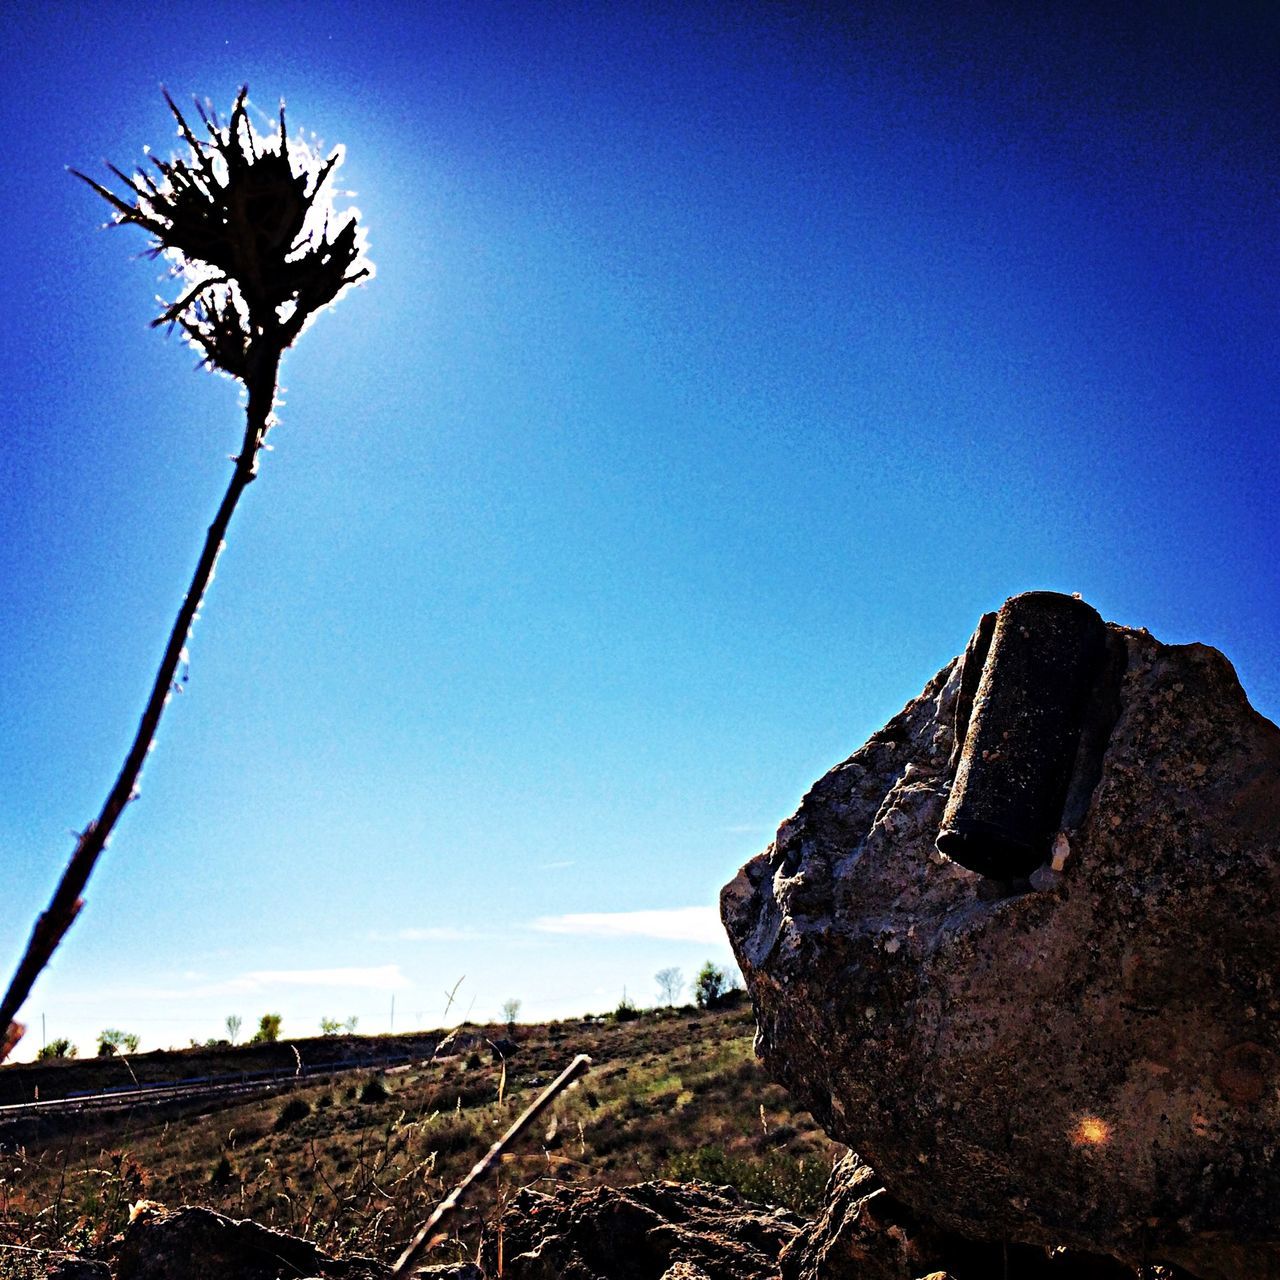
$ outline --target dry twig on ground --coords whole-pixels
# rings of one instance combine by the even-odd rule
[[[580,1053],[489,1149],[451,1193],[440,1203],[400,1257],[391,1274],[391,1280],[408,1275],[426,1253],[446,1235],[438,1230],[442,1223],[460,1206],[472,1186],[487,1174],[494,1164],[507,1149],[542,1113],[558,1095],[589,1068],[592,1059]]]

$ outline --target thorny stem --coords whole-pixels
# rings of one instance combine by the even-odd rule
[[[397,1280],[410,1274],[420,1260],[442,1237],[439,1228],[443,1221],[458,1208],[474,1184],[486,1175],[500,1156],[538,1117],[562,1090],[590,1068],[592,1058],[580,1053],[489,1149],[451,1193],[439,1204],[397,1261],[388,1280]]]
[[[244,440],[228,487],[207,534],[198,564],[174,624],[137,731],[122,768],[98,816],[83,832],[46,911],[38,919],[0,1009],[0,1063],[7,1056],[26,1030],[13,1019],[83,905],[81,895],[121,813],[138,793],[138,783],[146,758],[153,746],[161,717],[170,698],[176,674],[194,620],[214,572],[232,516],[245,489],[256,478],[259,453],[269,428],[284,343],[264,334],[256,363],[246,379],[248,394]]]

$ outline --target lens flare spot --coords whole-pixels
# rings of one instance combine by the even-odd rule
[[[1072,1142],[1078,1146],[1096,1147],[1106,1145],[1111,1139],[1111,1126],[1101,1117],[1086,1115],[1080,1119],[1072,1133]]]

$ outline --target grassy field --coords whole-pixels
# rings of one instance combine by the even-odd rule
[[[506,1027],[467,1027],[477,1042],[456,1057],[382,1071],[362,1070],[258,1099],[129,1110],[110,1116],[53,1117],[0,1133],[0,1277],[24,1275],[31,1248],[106,1250],[137,1200],[200,1204],[306,1236],[331,1252],[393,1256],[440,1199],[547,1083],[579,1052],[594,1059],[588,1076],[567,1092],[454,1221],[454,1238],[437,1252],[439,1261],[472,1254],[504,1200],[523,1184],[619,1185],[657,1176],[732,1184],[750,1198],[809,1211],[816,1207],[838,1148],[766,1076],[752,1053],[753,1022],[748,1008],[686,1009],[648,1011],[628,1021],[588,1020],[518,1026],[516,1054],[496,1063],[488,1043],[509,1034]],[[167,1054],[164,1079],[241,1070],[255,1049]],[[401,1043],[431,1044],[436,1036],[343,1038],[346,1050],[381,1056]],[[50,1068],[23,1067],[23,1096],[30,1097],[32,1073],[49,1072],[41,1097],[87,1086]],[[297,1048],[307,1062],[339,1046],[301,1040]],[[140,1079],[151,1064],[138,1059]]]

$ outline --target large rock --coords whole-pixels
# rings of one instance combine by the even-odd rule
[[[971,710],[993,692],[974,679],[988,658],[989,617],[963,659],[946,666],[898,716],[816,784],[765,851],[722,891],[722,915],[756,1007],[762,1056],[835,1137],[857,1149],[901,1201],[935,1228],[971,1237],[1081,1248],[1136,1263],[1163,1258],[1204,1277],[1280,1277],[1280,850],[1280,729],[1251,709],[1227,659],[1202,645],[1165,646],[1146,633],[1108,625],[1050,857],[1028,880],[1003,882],[946,858],[935,846],[952,782],[961,769]],[[1035,703],[1038,689],[1012,692]]]
[[[112,1280],[110,1269],[106,1262],[87,1259],[77,1256],[49,1259],[45,1273],[45,1280]]]
[[[513,1280],[776,1280],[779,1252],[798,1232],[803,1220],[788,1211],[745,1202],[733,1189],[700,1183],[651,1182],[624,1188],[561,1189],[550,1195],[524,1188],[517,1195],[502,1219],[501,1266],[496,1242],[487,1238],[482,1263],[487,1274]]]
[[[1112,1258],[1056,1248],[971,1240],[923,1221],[883,1186],[878,1174],[851,1152],[839,1161],[832,1173],[825,1210],[787,1245],[780,1257],[781,1280],[903,1280],[903,1276],[939,1280],[990,1280],[1001,1275],[1023,1280],[1138,1280],[1139,1273]],[[1140,1280],[1177,1280],[1166,1267],[1148,1268]]]
[[[385,1280],[391,1269],[371,1259],[334,1260],[312,1243],[263,1226],[250,1220],[236,1220],[204,1208],[185,1206],[171,1210],[150,1206],[136,1215],[125,1232],[117,1262],[117,1280],[280,1280],[312,1276],[329,1280]]]

